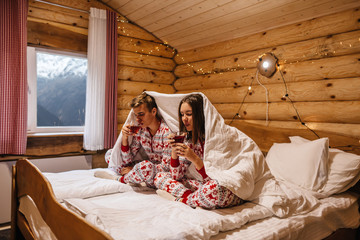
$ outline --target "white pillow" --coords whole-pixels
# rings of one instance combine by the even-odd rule
[[[307,142],[299,144],[289,143],[274,143],[267,155],[266,160],[271,172],[275,178],[292,183],[308,190],[316,191],[324,186],[327,180],[328,170],[327,164],[328,160],[328,138],[323,138],[311,142]]]
[[[129,185],[121,183],[118,181],[94,177],[94,172],[99,170],[108,172],[109,174],[116,175],[114,171],[108,168],[99,168],[101,169],[78,170],[73,170],[64,172],[54,173],[42,173],[49,181],[52,187],[54,193],[56,197],[59,202],[63,202],[63,199],[72,198],[87,198],[107,194],[129,191],[132,189]]]
[[[341,150],[333,148],[329,148],[329,159],[328,180],[324,186],[319,192],[326,194],[326,196],[330,196],[330,195],[343,192],[347,190],[356,184],[360,179],[360,156],[355,154],[345,152]],[[307,142],[311,141],[299,136],[291,136],[290,139],[291,143],[297,144],[301,144]]]

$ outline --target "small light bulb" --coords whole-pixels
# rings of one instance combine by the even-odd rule
[[[251,90],[251,86],[250,87],[249,85],[248,90]]]
[[[266,70],[269,66],[269,63],[266,61],[264,61],[262,65]]]

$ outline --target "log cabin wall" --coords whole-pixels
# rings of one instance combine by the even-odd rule
[[[167,93],[173,93],[176,91],[172,85],[175,78],[173,71],[175,67],[175,63],[173,59],[174,53],[174,49],[164,44],[153,35],[134,24],[119,15],[118,20],[118,132],[130,109],[128,104],[132,98],[145,90],[157,91]],[[75,1],[63,0],[45,0],[53,5],[33,0],[29,0],[28,25],[28,45],[53,49],[85,53],[87,52],[87,40],[88,24],[90,7],[105,9],[111,9],[102,3],[94,0],[79,0]],[[25,157],[64,156],[64,155],[85,154],[90,153],[82,150],[82,136],[56,136],[28,137],[27,151]],[[93,156],[93,167],[105,167],[104,154],[105,151],[100,151],[96,153],[90,152]],[[0,159],[7,160],[17,158],[17,156],[0,156]],[[73,8],[78,10],[69,9]]]
[[[267,152],[274,142],[289,142],[288,136],[298,135],[311,139],[318,139],[306,126],[313,130],[321,137],[329,137],[331,146],[360,154],[360,10],[353,10],[330,15],[252,35],[178,53],[175,58],[177,65],[175,72],[177,79],[174,84],[178,93],[201,91],[207,96],[227,122],[236,127],[255,140],[263,152]],[[288,91],[288,98],[284,96],[286,92],[284,83],[278,70],[272,78],[265,78],[259,74],[258,80],[268,89],[268,122],[266,122],[266,105],[265,89],[256,82],[256,67],[259,57],[266,52],[273,52],[279,60],[279,67],[284,77]],[[247,90],[253,81],[251,91]],[[294,102],[294,108],[289,98]],[[301,121],[295,111],[298,111]]]

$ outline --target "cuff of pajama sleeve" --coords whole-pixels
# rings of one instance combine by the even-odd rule
[[[205,170],[205,169],[204,165],[200,170],[197,170],[202,176],[204,180],[207,176],[208,177]]]
[[[123,152],[127,152],[129,150],[129,146],[125,146],[121,145],[121,151]]]
[[[171,166],[172,167],[178,167],[180,165],[179,158],[173,159],[172,157],[170,162]]]

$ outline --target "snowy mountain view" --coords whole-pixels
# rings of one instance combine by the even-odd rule
[[[84,126],[85,110],[86,85],[87,69],[87,59],[70,56],[60,55],[56,55],[38,52],[37,55],[37,126]]]

